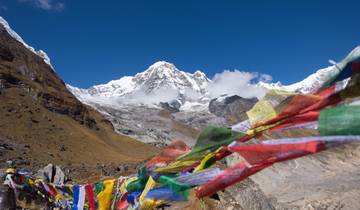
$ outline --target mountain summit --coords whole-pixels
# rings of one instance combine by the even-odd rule
[[[141,73],[136,74],[132,81],[139,85],[148,93],[152,91],[166,87],[167,88],[172,88],[178,90],[182,93],[187,89],[200,93],[205,93],[205,89],[209,81],[210,81],[203,72],[197,71],[193,74],[187,73],[178,69],[174,64],[167,62],[163,61],[159,61],[148,67],[148,69]]]
[[[159,61],[149,66],[145,71],[144,71],[133,76],[125,76],[117,80],[112,80],[106,84],[96,85],[86,89],[82,89],[67,85],[68,89],[81,100],[85,102],[92,102],[106,98],[130,100],[136,100],[140,97],[146,96],[149,97],[156,97],[160,100],[151,100],[151,102],[165,102],[177,99],[184,102],[186,98],[193,98],[192,96],[200,97],[206,94],[206,89],[208,84],[211,80],[206,75],[206,74],[198,70],[192,74],[179,70],[174,64],[164,61]]]

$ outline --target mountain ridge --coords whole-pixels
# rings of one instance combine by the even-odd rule
[[[13,30],[8,23],[4,18],[0,16],[0,25],[2,25],[5,29],[9,35],[21,43],[29,50],[43,59],[46,64],[48,64],[54,71],[54,69],[50,61],[50,59],[48,55],[42,50],[40,50],[36,51],[35,48],[29,45]]]

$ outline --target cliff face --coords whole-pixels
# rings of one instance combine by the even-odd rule
[[[152,146],[146,145],[127,137],[115,134],[111,123],[90,107],[84,105],[73,96],[67,89],[64,83],[52,68],[44,59],[27,48],[20,42],[8,34],[4,27],[0,24],[0,137],[2,145],[0,156],[0,163],[3,167],[6,160],[12,160],[20,166],[35,167],[51,162],[56,164],[67,165],[81,164],[96,168],[96,164],[117,164],[123,162],[137,162],[149,157],[156,151]]]

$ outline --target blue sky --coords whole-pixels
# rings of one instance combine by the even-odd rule
[[[211,76],[226,69],[235,69],[272,75],[274,81],[280,81],[286,84],[300,80],[317,69],[328,66],[328,59],[340,60],[356,46],[360,44],[360,1],[327,1],[311,0],[275,1],[206,0],[127,0],[100,1],[76,0],[0,0],[0,13],[26,42],[38,49],[42,49],[48,53],[56,70],[66,82],[79,87],[86,87],[140,72],[156,61],[165,60],[176,64],[178,68],[192,72],[199,69]]]

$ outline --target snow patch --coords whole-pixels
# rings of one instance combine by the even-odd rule
[[[193,102],[187,101],[180,107],[180,111],[189,111],[193,112],[196,111],[194,112],[201,111],[207,111],[208,109],[208,104],[201,103],[197,102]]]

